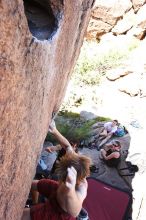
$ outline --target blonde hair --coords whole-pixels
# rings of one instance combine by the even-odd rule
[[[67,168],[73,166],[77,172],[77,180],[76,184],[78,185],[84,178],[90,175],[90,171],[91,159],[89,157],[82,155],[81,155],[74,153],[66,153],[60,160],[59,164],[57,166],[55,173],[58,175],[59,181],[64,182],[66,181],[67,173]]]

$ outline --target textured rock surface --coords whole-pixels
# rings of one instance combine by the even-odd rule
[[[125,68],[115,68],[117,69],[112,70],[114,69],[107,71],[106,77],[110,80],[112,81],[120,78],[121,77],[125,76],[131,73],[132,71],[131,72],[128,68],[128,70]]]
[[[0,152],[0,218],[2,220],[19,220],[21,216],[23,208],[25,204],[33,176],[35,172],[35,168],[47,130],[48,126],[50,122],[52,113],[58,111],[59,107],[64,95],[67,83],[70,77],[71,71],[78,55],[82,43],[85,30],[88,22],[93,1],[91,0],[86,0],[44,1],[31,1],[13,0],[15,1],[2,0],[0,3],[0,59],[0,102],[1,106],[0,111],[1,122],[0,133],[0,141],[1,145]],[[25,11],[23,4],[25,2]],[[50,18],[50,22],[46,21]],[[26,20],[25,12],[27,16]]]
[[[130,10],[130,11],[126,13],[123,17],[123,19],[119,20],[112,30],[113,33],[117,35],[119,34],[123,34],[127,32],[127,31],[131,29],[131,26],[132,28],[134,24],[136,19],[135,18],[135,14],[133,9]]]
[[[139,9],[143,4],[144,6],[144,2],[145,4],[146,2],[145,0],[132,0],[132,3],[135,11]]]
[[[139,39],[141,39],[145,38],[146,26],[145,13],[146,1],[144,0],[132,0],[134,1],[126,0],[109,0],[107,4],[107,0],[96,0],[93,8],[91,17],[89,25],[87,30],[86,37],[89,40],[96,40],[100,41],[104,35],[108,33],[112,33],[115,35],[127,34],[133,36],[134,36]]]
[[[97,15],[99,20],[100,19],[109,24],[114,25],[119,18],[127,11],[132,7],[131,1],[129,0],[109,0],[108,3],[108,5],[106,0],[96,0],[95,3],[92,14],[95,18]]]

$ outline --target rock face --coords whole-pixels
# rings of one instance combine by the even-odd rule
[[[30,1],[26,0],[13,0],[15,1],[2,0],[0,3],[0,29],[1,27],[0,38],[0,101],[1,105],[0,112],[1,121],[0,132],[0,141],[1,145],[0,152],[0,209],[0,220],[19,220],[28,195],[32,179],[34,175],[37,162],[47,131],[53,113],[57,112],[64,95],[67,84],[71,74],[72,69],[78,56],[86,28],[88,23],[93,0],[72,1],[72,0],[63,1],[59,0],[54,1],[52,0],[34,0]]]
[[[133,36],[141,40],[141,39],[145,38],[146,28],[146,16],[145,12],[146,8],[146,1],[144,0],[109,0],[107,4],[107,0],[96,0],[93,8],[91,17],[89,25],[87,30],[86,37],[89,40],[95,40],[100,41],[104,35],[111,33],[113,36],[122,35],[128,34],[129,36]]]

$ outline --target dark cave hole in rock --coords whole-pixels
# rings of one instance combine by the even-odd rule
[[[50,40],[57,30],[58,26],[58,21],[56,17],[54,15],[52,10],[51,5],[49,0],[23,0],[24,4],[25,13],[28,23],[29,29],[33,36],[37,38],[39,40]]]

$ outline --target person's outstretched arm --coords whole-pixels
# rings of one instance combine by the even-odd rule
[[[61,145],[57,145],[55,146],[49,146],[45,148],[46,151],[50,153],[61,150],[62,148],[62,146]]]
[[[77,174],[76,170],[72,167],[70,168],[68,168],[67,173],[68,171],[67,175],[66,182],[61,184],[58,190],[57,194],[57,198],[60,205],[64,210],[72,216],[74,217],[78,216],[79,213],[82,207],[82,204],[87,194],[87,189],[88,185],[86,179],[83,180],[80,184],[81,185],[76,186],[76,182]]]
[[[55,126],[50,125],[49,128],[49,132],[54,135],[54,136],[58,142],[59,142],[62,147],[69,151],[73,151],[73,149],[70,144],[68,140],[59,132]]]

